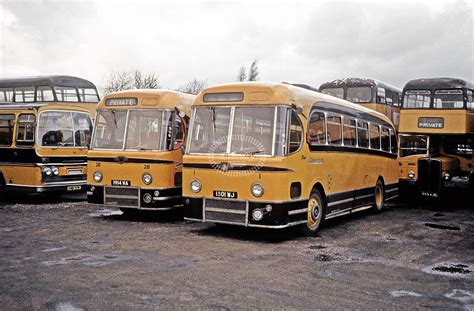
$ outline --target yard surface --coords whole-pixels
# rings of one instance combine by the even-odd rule
[[[81,310],[228,309],[447,309],[474,310],[474,215],[471,203],[453,202],[435,210],[428,206],[410,207],[395,203],[380,214],[365,212],[327,221],[317,237],[305,237],[295,229],[277,231],[252,229],[186,222],[170,215],[127,217],[118,210],[89,205],[81,197],[7,197],[0,205],[0,308],[4,310]]]

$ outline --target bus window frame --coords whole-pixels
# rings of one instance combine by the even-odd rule
[[[19,86],[13,88],[13,101],[14,103],[31,104],[36,102],[36,87],[32,86]],[[17,97],[16,92],[17,94],[17,89],[30,89],[30,87],[33,91],[33,100],[31,101],[17,101]],[[25,98],[25,90],[21,90],[23,99]]]
[[[377,123],[368,121],[368,125],[369,141],[369,149],[373,150],[377,150],[381,151],[382,150],[381,141],[381,125]],[[378,132],[379,148],[373,148],[372,145],[372,132],[373,132],[371,128],[372,125],[376,126],[378,128]]]
[[[466,109],[470,110],[474,110],[474,90],[470,89],[466,89]],[[469,102],[469,92],[471,93],[470,95],[471,99],[470,97],[471,100]],[[469,108],[468,104],[471,103],[471,105]]]
[[[97,122],[93,122],[93,132],[91,138],[90,146],[90,150],[108,151],[135,152],[168,152],[176,150],[182,147],[174,148],[173,147],[175,141],[174,132],[174,125],[175,117],[173,117],[173,123],[172,140],[170,143],[171,148],[169,149],[159,150],[155,149],[151,150],[125,149],[126,140],[128,135],[129,111],[134,110],[153,110],[168,111],[175,115],[177,109],[171,108],[161,108],[157,109],[149,108],[145,108],[141,108],[123,109],[106,108],[105,110],[104,108],[97,110],[96,121]],[[97,131],[96,128],[98,123],[97,120],[101,111],[126,111],[127,113],[125,123],[124,137],[121,149],[94,148],[93,145]],[[183,142],[182,146],[187,146],[187,134],[189,131],[189,129],[185,128]],[[186,124],[185,119],[180,117],[182,124]]]
[[[32,113],[20,113],[17,118],[17,120],[15,128],[15,141],[17,148],[29,148],[33,147],[36,143],[37,136],[38,130],[37,125],[38,127],[38,117],[36,114]],[[19,131],[19,125],[23,123],[29,123],[33,124],[34,133],[33,135],[33,139],[31,140],[26,140],[24,139],[20,140],[18,139]],[[32,122],[28,122],[20,121],[20,117],[23,115],[30,115],[34,116],[34,121]]]
[[[8,127],[11,127],[11,141],[9,145],[4,145],[0,144],[0,148],[8,148],[12,147],[12,146],[15,141],[15,133],[16,121],[16,117],[14,113],[1,113],[0,116],[11,116],[11,118],[6,117],[5,119],[2,119],[2,121],[11,121],[11,125]]]
[[[35,87],[35,93],[34,98],[35,96],[35,102],[44,102],[48,103],[53,102],[57,102],[57,99],[55,91],[52,85],[40,85]],[[53,99],[48,101],[38,101],[38,88],[43,88],[46,87],[50,88],[51,91],[53,96]]]
[[[432,92],[431,97],[430,105],[430,109],[438,111],[447,110],[466,110],[467,108],[467,95],[466,88],[445,88],[441,89],[436,89]],[[463,107],[459,108],[435,108],[434,106],[435,96],[438,91],[453,91],[455,90],[461,90],[463,99]]]
[[[325,119],[326,137],[326,143],[327,145],[336,146],[344,146],[344,142],[343,123],[343,116],[342,114],[332,113],[326,113]],[[340,134],[341,134],[340,138],[341,144],[329,143],[328,136],[328,117],[336,117],[340,119],[340,124],[339,122],[340,128]],[[332,122],[330,124],[337,125],[336,123]]]
[[[36,132],[35,137],[37,146],[41,147],[42,148],[52,148],[56,149],[59,148],[80,149],[89,148],[92,142],[92,135],[90,141],[88,145],[82,146],[76,146],[75,132],[74,123],[74,119],[71,113],[85,114],[88,116],[92,126],[93,132],[92,134],[93,134],[94,134],[95,124],[89,112],[82,111],[66,110],[44,110],[39,113],[37,119],[35,131],[36,129]],[[39,143],[39,120],[41,120],[41,115],[47,112],[67,112],[71,114],[72,130],[73,144],[75,145],[71,146],[44,146],[41,141],[41,143]]]
[[[299,116],[297,110],[291,107],[287,110],[287,144],[285,152],[283,156],[288,156],[300,152],[304,144],[304,139],[305,135],[304,124],[300,117]],[[290,144],[291,136],[290,138],[291,125],[291,121],[292,113],[295,113],[296,117],[301,128],[302,135],[301,136],[298,148],[296,151],[290,152]]]
[[[195,110],[199,108],[227,108],[231,109],[229,118],[229,125],[227,149],[225,153],[195,153],[197,152],[189,153],[190,144],[192,139],[187,139],[185,147],[185,155],[212,156],[226,156],[245,157],[245,154],[231,154],[230,152],[231,144],[229,139],[233,136],[233,128],[235,108],[246,107],[273,107],[275,111],[274,112],[274,123],[272,129],[273,133],[272,142],[272,150],[271,154],[254,154],[250,157],[258,157],[267,158],[282,157],[289,156],[285,149],[285,154],[279,155],[275,155],[275,147],[276,117],[278,113],[278,108],[284,108],[288,111],[293,107],[289,104],[275,103],[277,104],[245,104],[223,105],[207,104],[209,105],[197,105],[192,107],[191,118],[189,122],[190,126],[188,130],[189,135],[192,135],[195,122],[196,115]],[[288,126],[285,132],[288,133]],[[285,119],[288,120],[288,115]],[[304,128],[303,130],[303,136],[304,134]]]

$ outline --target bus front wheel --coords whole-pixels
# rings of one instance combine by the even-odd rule
[[[384,185],[380,178],[379,180],[378,178],[375,188],[375,193],[373,210],[376,212],[380,212],[384,207],[385,203],[385,196]]]
[[[325,217],[325,213],[326,211],[325,206],[325,202],[319,190],[314,189],[311,194],[307,206],[307,222],[302,225],[303,232],[308,236],[315,236],[319,229]]]

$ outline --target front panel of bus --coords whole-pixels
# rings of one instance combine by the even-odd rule
[[[124,210],[133,209],[166,210],[182,205],[181,192],[182,146],[185,130],[185,122],[176,111],[171,109],[112,107],[98,110],[92,146],[88,156],[88,169],[90,173],[88,177],[88,199],[89,203],[103,204],[120,208]]]
[[[1,153],[0,157],[1,165],[1,174],[7,190],[31,192],[64,191],[82,191],[86,182],[86,162],[87,150],[92,130],[92,123],[89,113],[85,111],[72,111],[65,108],[48,106],[38,109],[32,109],[21,111],[4,110],[0,112],[0,124],[1,132],[0,143]]]
[[[260,226],[279,227],[301,222],[301,217],[290,212],[306,208],[302,179],[303,162],[294,160],[301,157],[300,151],[303,145],[303,125],[296,111],[287,105],[237,105],[195,106],[193,110],[193,119],[188,138],[187,151],[183,161],[183,195],[185,199],[185,215],[187,219],[251,226]]]
[[[400,140],[400,162],[402,167],[400,179],[416,181],[417,187],[421,194],[428,197],[438,197],[444,188],[459,188],[472,189],[474,181],[473,170],[474,161],[472,156],[474,125],[474,105],[472,101],[472,91],[459,89],[441,89],[437,90],[420,89],[416,90],[406,90],[403,98],[403,108],[401,112],[400,132],[404,134]],[[407,146],[402,146],[405,140]]]

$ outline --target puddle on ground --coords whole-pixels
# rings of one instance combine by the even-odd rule
[[[391,291],[390,294],[390,295],[395,298],[404,297],[421,297],[424,295],[415,292],[404,290],[399,290],[395,291]]]
[[[84,311],[85,309],[75,306],[69,302],[61,302],[55,305],[55,311]]]
[[[42,252],[53,252],[66,249],[66,247],[53,247],[55,248],[51,248],[42,250]]]
[[[459,226],[447,225],[431,223],[425,223],[424,225],[431,228],[446,230],[452,230],[459,231],[460,229],[460,227]]]
[[[94,217],[100,217],[118,215],[122,215],[123,213],[123,212],[117,209],[100,208],[98,211],[91,213],[88,214],[89,216]]]
[[[474,302],[474,293],[473,293],[469,291],[457,289],[453,289],[451,292],[444,295],[445,297],[456,300],[461,302],[466,303]]]
[[[442,266],[438,266],[433,268],[434,272],[435,271],[450,273],[455,273],[468,274],[472,272],[469,270],[467,265],[461,264],[454,264],[456,265]]]
[[[441,275],[453,277],[458,277],[462,278],[471,277],[472,271],[474,270],[472,265],[461,263],[448,263],[444,262],[440,263],[434,265],[423,268],[422,271],[431,274]]]
[[[47,261],[43,261],[42,264],[49,266],[60,265],[65,265],[77,263],[83,264],[87,266],[93,266],[95,267],[108,265],[114,263],[121,261],[133,259],[131,256],[115,255],[101,255],[83,254],[79,254],[74,256],[65,257],[58,260]]]

